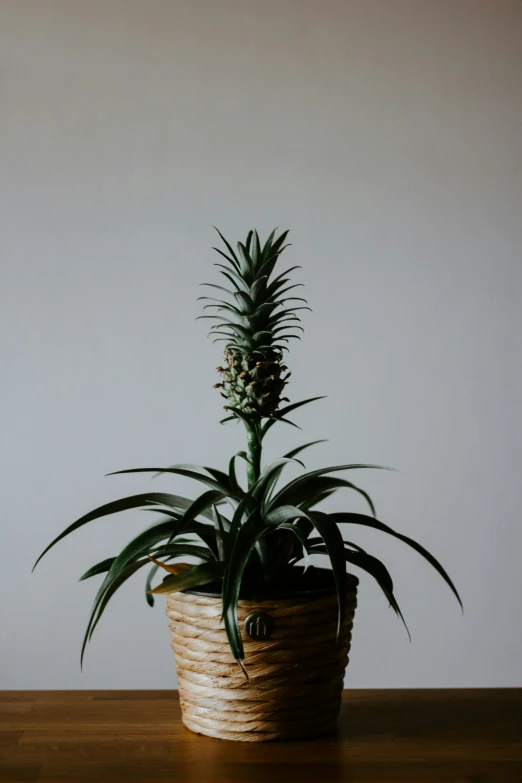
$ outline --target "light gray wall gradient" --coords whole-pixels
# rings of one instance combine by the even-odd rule
[[[80,674],[79,651],[96,584],[76,581],[86,567],[114,553],[150,520],[142,511],[97,521],[58,545],[31,576],[30,567],[42,548],[76,517],[109,500],[149,489],[149,477],[103,476],[121,468],[191,462],[223,467],[244,442],[240,428],[219,425],[223,402],[212,388],[221,350],[207,340],[205,322],[196,322],[200,281],[215,280],[213,223],[235,239],[251,228],[291,227],[293,244],[285,260],[297,265],[314,313],[305,314],[306,337],[291,350],[291,399],[329,395],[295,417],[304,432],[281,427],[267,443],[267,460],[304,441],[330,438],[307,456],[308,468],[347,462],[374,462],[396,466],[400,473],[362,473],[357,478],[374,496],[381,519],[430,548],[454,577],[466,605],[463,617],[444,582],[417,555],[388,537],[361,530],[355,539],[389,564],[412,636],[411,644],[374,583],[362,575],[348,687],[522,686],[521,590],[522,216],[522,4],[502,0],[0,0],[1,437],[1,688],[166,688],[176,684],[163,601],[151,611],[144,602],[142,574],[121,589],[99,625]],[[153,486],[188,493],[198,490],[190,481],[162,478]],[[341,495],[330,508],[363,510],[357,499]]]

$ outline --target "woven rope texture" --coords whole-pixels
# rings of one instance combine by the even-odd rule
[[[238,614],[245,651],[244,664],[249,676],[248,682],[231,653],[221,618],[221,599],[184,593],[167,594],[167,609],[177,670],[183,723],[192,731],[214,737],[249,742],[315,736],[331,732],[335,727],[341,699],[345,669],[347,664],[356,599],[356,581],[352,580],[346,592],[344,622],[337,640],[337,594],[307,599],[290,599],[259,601],[239,600]],[[253,612],[262,612],[270,615],[274,622],[273,633],[264,642],[249,639],[243,628],[244,619]]]

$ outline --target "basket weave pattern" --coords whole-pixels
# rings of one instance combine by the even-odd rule
[[[245,664],[249,677],[248,682],[232,656],[221,618],[222,605],[220,598],[182,593],[167,594],[167,609],[176,663],[183,723],[192,731],[218,738],[246,741],[260,741],[297,738],[328,733],[334,730],[340,705],[356,601],[357,582],[354,578],[349,584],[345,599],[345,615],[340,635],[337,640],[337,598],[335,593],[318,597],[259,601],[239,600],[238,614],[245,651]],[[244,619],[253,612],[268,613],[274,621],[274,630],[268,639],[260,641],[251,640],[243,630]]]

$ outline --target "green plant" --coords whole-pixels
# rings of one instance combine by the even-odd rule
[[[227,416],[222,422],[241,421],[246,429],[247,450],[237,452],[229,461],[228,470],[181,465],[124,470],[117,473],[147,472],[180,475],[204,484],[207,490],[194,500],[162,492],[147,492],[111,502],[78,519],[52,541],[36,562],[61,539],[93,520],[121,511],[139,508],[160,513],[162,517],[132,540],[118,554],[91,567],[80,579],[106,574],[96,596],[83,643],[82,655],[111,597],[122,584],[142,567],[153,562],[146,581],[146,599],[152,606],[154,595],[215,584],[222,594],[224,624],[233,655],[241,666],[244,655],[237,615],[237,605],[242,585],[263,595],[304,582],[306,570],[295,566],[317,554],[328,554],[339,599],[338,622],[341,626],[347,563],[374,576],[394,611],[403,619],[394,591],[392,579],[385,565],[353,542],[344,540],[340,526],[363,526],[379,530],[399,539],[421,554],[441,575],[462,605],[454,584],[438,561],[419,544],[377,520],[370,496],[355,484],[334,474],[359,469],[387,469],[380,465],[346,464],[305,472],[281,487],[277,486],[286,465],[304,466],[297,454],[321,441],[304,444],[266,467],[261,466],[262,443],[272,426],[281,421],[296,427],[286,416],[319,397],[284,405],[289,400],[282,396],[289,374],[282,357],[290,342],[302,329],[297,311],[308,308],[305,300],[290,293],[300,284],[291,284],[288,275],[296,266],[278,275],[273,274],[288,233],[275,237],[275,230],[262,246],[256,231],[250,231],[244,244],[239,241],[236,252],[221,234],[225,250],[215,248],[225,262],[217,265],[226,285],[204,284],[219,293],[219,298],[205,297],[204,317],[216,320],[209,333],[225,344],[224,366],[218,368],[222,380],[217,385],[226,401]],[[372,515],[345,512],[328,514],[318,509],[321,502],[343,488],[359,493],[366,501]],[[238,460],[245,462],[247,485],[242,487],[236,471]],[[153,589],[152,580],[160,567],[170,573]],[[189,555],[200,562],[190,567],[177,559]]]

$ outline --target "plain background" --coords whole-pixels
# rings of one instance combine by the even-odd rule
[[[219,425],[222,400],[212,389],[221,350],[206,339],[205,322],[196,322],[200,281],[216,281],[213,223],[236,240],[254,225],[264,234],[275,225],[293,230],[286,262],[303,264],[294,279],[304,283],[313,312],[305,315],[306,338],[291,351],[292,400],[326,393],[329,397],[295,416],[304,432],[282,427],[269,441],[267,459],[309,439],[330,438],[307,455],[308,468],[360,460],[395,465],[401,473],[364,473],[357,478],[375,497],[380,518],[430,548],[456,580],[465,604],[464,616],[442,580],[416,554],[385,535],[359,532],[356,540],[388,563],[413,637],[412,644],[370,578],[363,576],[347,683],[350,687],[522,686],[521,555],[522,247],[522,4],[500,0],[0,0],[0,215],[2,383],[1,421],[1,688],[164,688],[176,683],[163,602],[152,611],[145,605],[142,573],[113,599],[90,646],[83,675],[79,668],[79,648],[96,585],[76,580],[89,565],[111,555],[151,519],[142,512],[99,520],[60,544],[31,576],[30,567],[42,548],[71,521],[101,503],[150,488],[148,477],[103,477],[120,468],[190,462],[223,466],[244,441],[240,428]],[[154,487],[194,493],[192,483],[164,477]],[[330,508],[363,510],[356,498],[340,495]]]

